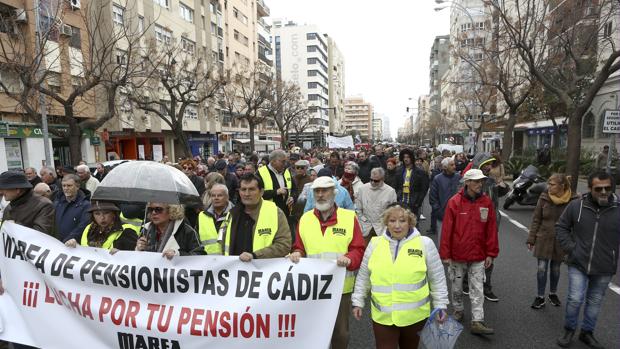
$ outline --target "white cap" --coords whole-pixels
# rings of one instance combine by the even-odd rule
[[[481,170],[477,169],[469,169],[471,170],[467,171],[463,178],[464,181],[473,180],[477,180],[487,178],[487,176],[485,176]]]
[[[319,177],[314,180],[311,186],[311,189],[324,188],[331,188],[335,187],[335,185],[334,181],[331,177],[323,176],[324,177]]]

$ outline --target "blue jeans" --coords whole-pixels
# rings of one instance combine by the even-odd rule
[[[593,332],[596,324],[597,319],[605,292],[611,280],[611,275],[586,275],[577,268],[569,266],[568,270],[569,286],[565,317],[565,328],[571,330],[576,330],[580,309],[585,300],[584,314],[581,327],[581,331],[588,331]]]
[[[559,280],[560,274],[560,270],[561,262],[557,261],[550,260],[544,259],[538,259],[537,278],[538,297],[544,297],[545,294],[547,275],[550,263],[551,268],[550,273],[550,293],[554,295],[557,291],[557,287]]]

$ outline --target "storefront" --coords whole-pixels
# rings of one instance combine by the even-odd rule
[[[163,133],[146,133],[129,131],[111,132],[104,130],[102,134],[106,150],[106,160],[116,160],[120,159],[135,160],[148,160],[161,161],[166,153],[165,141],[165,137]]]
[[[12,124],[4,122],[0,122],[0,171],[24,169],[26,167],[33,167],[38,170],[45,165],[50,165],[45,163],[45,150],[42,129],[35,125],[25,124]],[[61,139],[50,134],[49,148],[54,150],[54,155],[56,155],[56,149],[53,148],[54,143]],[[57,166],[65,164],[54,156],[54,165]],[[58,129],[66,129],[66,126],[60,125],[49,125]]]
[[[218,143],[218,134],[206,133],[208,134],[189,134],[188,138],[188,142],[192,152],[192,156],[200,156],[204,158],[218,154],[219,150]]]

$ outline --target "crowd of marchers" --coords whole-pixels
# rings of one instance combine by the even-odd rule
[[[185,255],[214,255],[237,256],[241,261],[285,257],[296,263],[305,258],[331,259],[346,270],[342,296],[331,340],[332,349],[347,348],[349,340],[349,315],[361,320],[364,310],[369,308],[377,348],[418,348],[419,333],[427,321],[445,322],[450,316],[459,321],[465,321],[464,294],[470,298],[470,332],[477,335],[491,335],[496,331],[484,322],[484,301],[500,301],[492,287],[494,264],[499,255],[499,198],[510,191],[499,151],[478,153],[472,156],[414,148],[377,145],[371,149],[332,151],[322,148],[305,151],[296,147],[288,150],[275,150],[266,155],[233,153],[205,158],[183,159],[171,164],[166,157],[161,162],[184,172],[201,198],[187,203],[101,201],[89,199],[110,170],[100,163],[94,172],[83,163],[75,167],[27,169],[0,173],[2,221],[12,221],[55,237],[69,247],[87,246],[107,249],[113,254],[119,250],[159,253],[169,259]],[[561,306],[557,291],[561,263],[567,263],[569,285],[563,334],[557,340],[558,346],[569,347],[576,329],[580,327],[579,340],[593,348],[603,348],[593,335],[604,292],[617,268],[620,233],[620,211],[612,179],[605,171],[597,171],[588,177],[589,192],[579,195],[571,191],[571,178],[556,173],[547,180],[548,189],[541,195],[535,210],[526,244],[538,260],[536,296],[531,308],[540,309],[548,302],[554,306]],[[430,229],[423,234],[417,229],[420,220],[430,219]],[[425,217],[422,208],[427,196],[432,210]],[[13,344],[15,348],[29,348],[21,344]],[[583,307],[583,320],[577,323]]]

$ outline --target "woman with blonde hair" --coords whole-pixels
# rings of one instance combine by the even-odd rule
[[[366,297],[370,290],[371,300],[371,314],[376,345],[377,349],[408,349],[418,348],[419,339],[418,332],[423,328],[433,309],[439,309],[437,321],[443,322],[447,317],[448,294],[443,265],[433,241],[429,237],[421,236],[416,227],[416,216],[398,203],[386,209],[382,218],[386,229],[384,234],[372,238],[366,250],[358,273],[352,298],[353,314],[357,321],[361,319]]]
[[[204,250],[200,247],[200,241],[197,233],[190,225],[185,218],[184,213],[185,209],[183,205],[160,203],[150,202],[147,206],[147,213],[150,221],[144,225],[145,233],[137,240],[136,251],[160,252],[166,258],[171,259],[176,255],[181,255],[204,254]]]
[[[571,200],[578,198],[577,194],[571,192],[571,176],[555,173],[547,181],[548,189],[541,194],[535,209],[526,244],[528,248],[538,260],[537,275],[537,296],[531,306],[534,309],[539,309],[545,306],[545,295],[547,276],[550,268],[549,278],[550,280],[548,300],[553,306],[560,306],[561,303],[556,293],[560,275],[560,267],[565,255],[556,238],[555,225],[565,208]]]

